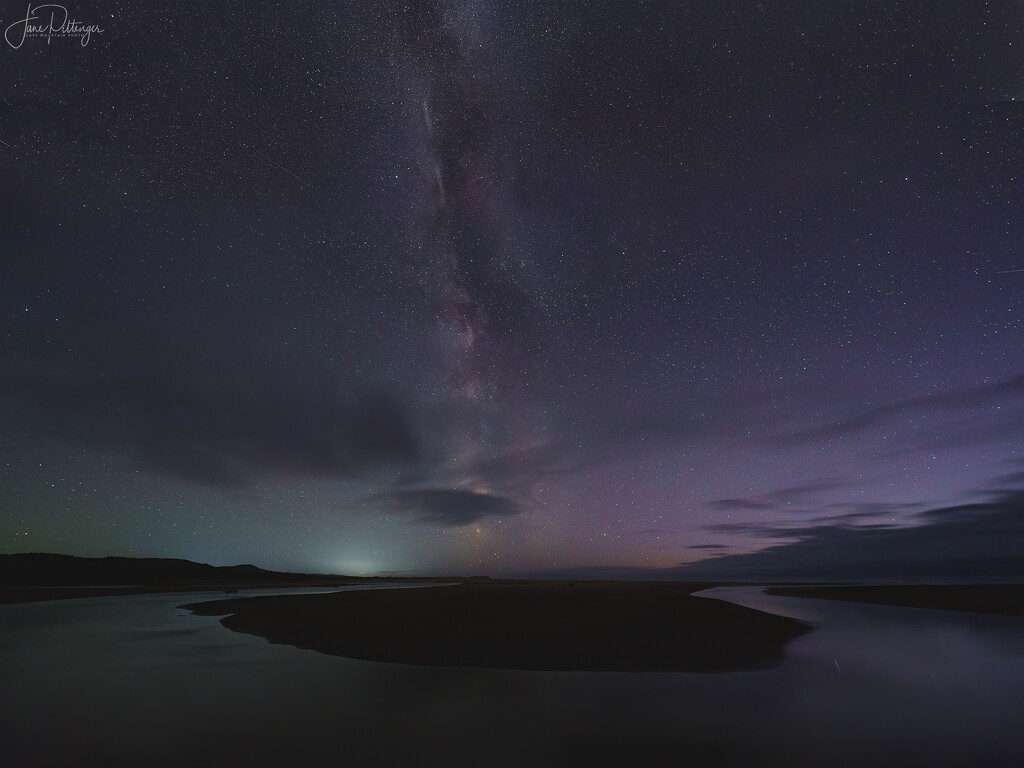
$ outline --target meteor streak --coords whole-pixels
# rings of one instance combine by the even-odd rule
[[[300,177],[268,155],[258,149],[253,148],[255,152],[274,165],[278,168],[294,178],[302,184],[318,192],[322,191],[312,184]]]

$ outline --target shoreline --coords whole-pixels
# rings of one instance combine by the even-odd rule
[[[1024,616],[1024,584],[952,584],[905,585],[840,585],[818,586],[784,586],[766,588],[766,594],[770,595],[855,602],[898,607],[956,611],[983,614],[1013,616]]]
[[[0,606],[7,605],[100,597],[111,597],[153,594],[167,594],[193,592],[217,592],[264,589],[338,588],[359,585],[372,582],[354,581],[350,583],[333,582],[287,583],[215,584],[176,584],[156,585],[96,586],[88,585],[0,587]]]

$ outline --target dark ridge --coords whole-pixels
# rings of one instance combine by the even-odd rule
[[[228,629],[323,653],[372,661],[429,665],[553,671],[712,672],[767,668],[781,662],[785,643],[811,630],[805,623],[716,600],[690,596],[707,584],[614,582],[492,582],[419,589],[375,590],[211,601],[181,606],[199,615],[227,615],[220,621]]]
[[[250,588],[335,586],[359,583],[388,583],[453,581],[436,577],[411,578],[390,576],[358,577],[330,574],[312,574],[269,571],[250,564],[231,566],[214,566],[181,559],[108,557],[90,558],[47,553],[0,554],[0,604],[90,597],[163,592]],[[473,582],[487,577],[472,577]]]
[[[264,570],[249,564],[233,566],[213,566],[182,559],[109,557],[89,558],[58,554],[27,553],[0,555],[0,582],[7,586],[112,585],[129,585],[175,581],[189,581],[230,580],[243,577],[247,579],[278,580],[283,576],[297,575]]]
[[[1024,584],[961,584],[957,585],[898,585],[777,587],[766,589],[767,594],[785,596],[826,599],[905,607],[934,609],[1016,616],[1024,616]]]
[[[77,598],[190,590],[302,586],[327,586],[364,581],[345,576],[316,574],[297,574],[264,570],[250,564],[234,566],[215,566],[179,559],[109,557],[101,558],[86,558],[59,554],[25,553],[0,555],[0,604]]]

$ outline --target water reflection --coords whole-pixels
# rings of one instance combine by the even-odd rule
[[[305,764],[322,760],[378,765],[909,765],[1024,765],[1024,745],[1014,732],[1023,712],[1020,693],[1024,688],[1024,620],[764,595],[754,588],[721,588],[703,594],[812,622],[818,631],[792,642],[786,662],[770,671],[718,674],[548,673],[417,667],[356,661],[280,646],[222,629],[217,618],[192,616],[175,608],[210,593],[101,598],[0,607],[0,741],[13,766],[95,763],[169,765],[222,763],[260,765]]]

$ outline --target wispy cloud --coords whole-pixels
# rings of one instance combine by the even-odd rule
[[[512,516],[521,512],[519,504],[509,497],[458,489],[427,488],[415,490],[400,490],[373,495],[363,500],[362,504],[390,514],[409,515],[414,523],[443,527],[462,527],[496,517]]]
[[[227,486],[243,485],[256,475],[351,478],[378,468],[414,462],[420,454],[419,438],[408,411],[394,396],[382,390],[341,388],[335,378],[309,361],[258,358],[225,341],[215,354],[207,344],[173,345],[156,336],[138,338],[138,353],[125,352],[116,365],[89,360],[73,367],[40,360],[0,368],[0,396],[22,408],[18,418],[29,418],[35,430],[124,456],[135,466],[192,480]]]
[[[664,536],[678,533],[677,529],[650,528],[639,530],[626,532],[625,535],[630,536],[653,537]]]
[[[791,485],[760,494],[744,497],[737,497],[718,499],[707,502],[708,507],[725,511],[763,511],[786,505],[797,504],[812,500],[820,494],[853,485],[853,481],[836,478],[822,478],[817,480]]]
[[[776,432],[765,437],[763,441],[780,446],[801,445],[856,433],[881,425],[894,417],[929,411],[961,411],[980,407],[1004,397],[1024,395],[1024,372],[999,381],[945,392],[909,398],[867,409],[846,418],[818,425],[799,428],[788,432]],[[959,436],[953,444],[961,444]]]
[[[898,578],[987,578],[1024,579],[1024,490],[995,493],[979,502],[933,508],[918,512],[912,525],[896,526],[883,524],[849,525],[831,521],[784,529],[773,526],[732,526],[729,530],[769,537],[795,539],[752,553],[723,555],[670,570],[680,578]],[[880,510],[855,512],[857,516],[881,514]]]

